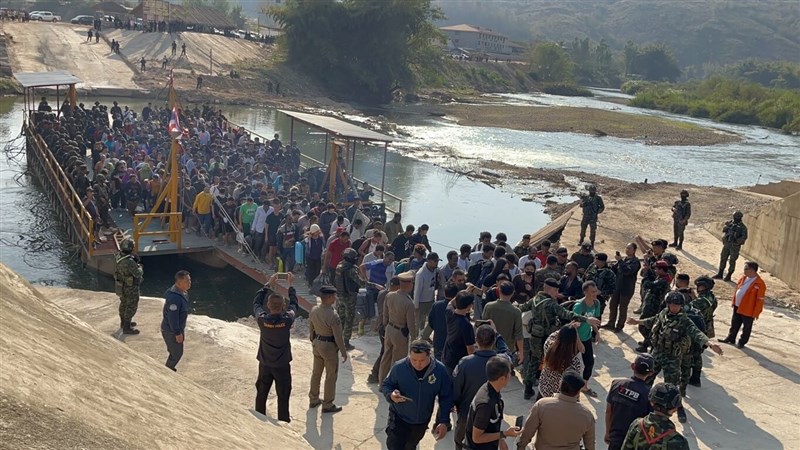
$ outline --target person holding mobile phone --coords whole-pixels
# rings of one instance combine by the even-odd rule
[[[507,359],[495,355],[486,364],[487,381],[476,393],[470,407],[467,418],[467,429],[466,438],[467,448],[477,450],[508,450],[505,437],[515,437],[522,433],[522,428],[515,426],[502,430],[504,403],[500,393],[508,384],[511,378],[511,366]]]

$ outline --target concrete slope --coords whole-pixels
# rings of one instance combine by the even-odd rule
[[[211,448],[218,449],[263,448],[266,441],[271,447],[297,449],[310,448],[300,436],[265,419],[260,420],[241,405],[226,399],[165,368],[163,364],[135,351],[108,335],[102,334],[53,303],[5,266],[0,265],[0,400],[3,412],[0,421],[0,448]]]
[[[169,58],[171,67],[182,69],[194,68],[197,72],[207,73],[212,57],[214,64],[214,73],[223,72],[228,72],[235,62],[248,58],[254,58],[265,57],[268,50],[264,45],[241,39],[236,39],[218,35],[186,32],[173,34],[161,33],[146,33],[122,30],[109,30],[106,36],[108,40],[115,39],[121,43],[121,53],[131,62],[137,65],[143,56],[148,61],[150,65],[159,67],[164,56]],[[171,53],[171,45],[174,40],[177,44],[177,54],[173,57]],[[182,43],[187,45],[187,53],[186,57],[180,57]]]
[[[25,23],[2,22],[1,28],[10,36],[7,46],[12,67],[15,72],[66,70],[83,80],[78,88],[91,89],[104,88],[139,89],[133,80],[134,72],[119,56],[111,53],[109,45],[101,39],[99,43],[87,42],[86,34],[88,27],[63,23],[54,24],[33,22]]]

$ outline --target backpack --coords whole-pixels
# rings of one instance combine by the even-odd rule
[[[532,300],[531,317],[530,321],[528,323],[528,332],[532,337],[541,338],[545,338],[553,331],[549,316],[545,311],[545,304],[553,299],[546,297],[537,297]]]
[[[354,241],[351,247],[357,251],[360,249],[361,245],[366,241],[366,237],[363,236],[358,239]]]

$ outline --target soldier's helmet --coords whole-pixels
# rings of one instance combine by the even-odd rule
[[[684,197],[688,198],[689,197],[689,193],[688,191],[684,189],[685,190],[681,190],[680,195],[682,198]]]
[[[676,291],[672,291],[667,294],[665,298],[666,303],[669,304],[683,305],[685,301],[684,295]]]
[[[648,398],[654,405],[661,407],[667,410],[678,408],[681,404],[681,395],[678,387],[672,384],[664,383],[657,383],[651,389]]]
[[[352,248],[349,248],[344,251],[343,255],[343,259],[353,264],[357,263],[358,254],[356,250]]]
[[[134,247],[134,243],[132,239],[128,238],[124,239],[120,242],[120,250],[125,253],[130,253],[133,251]]]
[[[597,188],[596,186],[592,184],[593,185],[588,185],[587,188],[589,192],[596,192]]]
[[[736,219],[742,219],[743,217],[743,213],[740,211],[736,211],[735,213],[734,211],[733,218]]]
[[[700,285],[704,286],[706,290],[710,290],[714,288],[715,284],[715,281],[711,278],[707,276],[700,276],[695,280],[695,284],[696,286],[700,286]]]
[[[98,174],[94,177],[94,181],[97,183],[101,183],[105,182],[105,176],[102,174]]]

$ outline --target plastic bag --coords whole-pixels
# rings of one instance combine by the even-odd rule
[[[329,278],[327,274],[323,272],[313,280],[312,285],[310,291],[312,294],[317,296],[322,295],[320,291],[322,286],[330,284]]]

